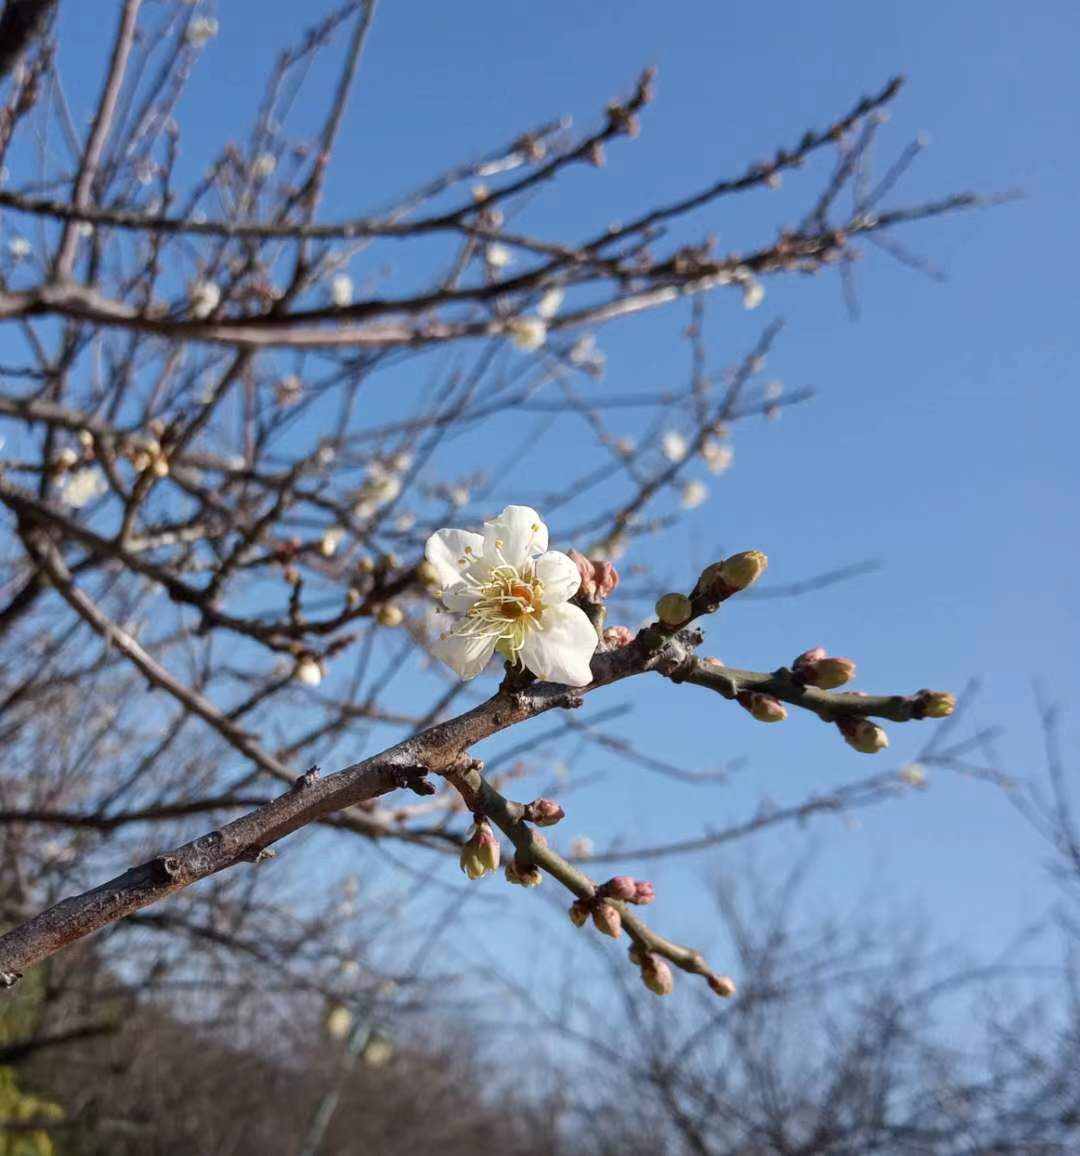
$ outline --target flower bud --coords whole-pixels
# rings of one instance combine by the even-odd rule
[[[324,675],[322,664],[314,656],[306,655],[299,660],[295,669],[295,677],[302,683],[309,686],[316,686],[320,684]]]
[[[743,590],[753,584],[767,568],[768,560],[765,554],[756,550],[751,550],[732,555],[721,563],[721,575],[724,582],[729,588],[735,591]]]
[[[589,917],[590,909],[590,904],[588,900],[579,898],[573,903],[569,909],[569,916],[572,923],[577,927],[582,927]]]
[[[375,616],[377,621],[381,626],[388,627],[397,627],[404,621],[404,614],[400,607],[393,603],[383,603],[377,608]]]
[[[641,968],[642,980],[648,989],[658,995],[666,995],[672,992],[674,984],[671,970],[667,963],[653,952],[647,952],[642,955]]]
[[[727,976],[710,975],[707,981],[710,988],[717,995],[723,998],[730,998],[735,994],[736,986],[733,980]]]
[[[576,550],[571,550],[568,554],[577,567],[581,580],[578,593],[584,599],[591,602],[601,602],[611,594],[619,583],[619,576],[614,566],[610,561],[589,559]]]
[[[693,616],[693,608],[690,599],[680,593],[669,593],[662,596],[657,602],[655,608],[659,621],[665,626],[676,629],[688,623]]]
[[[637,883],[633,878],[626,876],[615,876],[600,886],[599,892],[608,897],[628,902],[633,900],[636,890]]]
[[[526,805],[523,816],[525,820],[541,827],[545,827],[555,825],[565,817],[565,811],[558,803],[551,799],[539,798]]]
[[[837,725],[846,742],[855,750],[861,753],[873,754],[889,746],[888,736],[881,727],[864,718],[845,718],[838,720]]]
[[[416,567],[416,577],[419,582],[426,586],[439,586],[439,575],[434,565],[425,559]]]
[[[508,883],[528,888],[539,886],[542,881],[542,873],[539,868],[532,864],[524,863],[515,856],[505,866],[505,876]]]
[[[923,689],[916,694],[916,709],[920,712],[918,717],[933,718],[940,718],[947,717],[954,712],[956,705],[956,698],[954,694],[947,692],[934,691]]]
[[[645,952],[639,943],[631,941],[628,951],[628,956],[631,963],[636,966],[640,967],[644,958]]]
[[[851,681],[855,673],[855,663],[850,659],[828,656],[824,648],[819,647],[808,651],[796,658],[792,665],[793,673],[801,684],[825,690],[835,689]]]
[[[771,695],[750,691],[741,691],[736,697],[736,701],[748,711],[756,720],[767,723],[772,723],[782,721],[787,718],[787,711],[783,704]]]
[[[339,1004],[331,1008],[325,1019],[325,1027],[328,1035],[335,1039],[344,1039],[348,1034],[352,1025],[353,1019],[352,1013],[344,1006]]]
[[[608,649],[617,649],[627,645],[633,641],[634,634],[627,626],[617,625],[605,629],[603,635],[603,642]]]
[[[655,898],[655,890],[653,884],[648,881],[635,881],[635,894],[629,901],[637,905],[646,905],[652,903]]]
[[[474,824],[471,835],[462,848],[459,859],[459,865],[469,879],[474,880],[498,868],[501,855],[500,844],[485,819]]]
[[[617,908],[608,903],[602,901],[592,904],[592,916],[595,927],[602,933],[613,938],[618,938],[622,930],[622,921],[620,913]]]

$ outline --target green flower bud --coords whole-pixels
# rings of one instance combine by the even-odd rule
[[[721,577],[726,586],[735,591],[743,590],[753,584],[767,568],[768,560],[765,554],[756,550],[751,550],[732,555],[721,563]]]
[[[675,629],[683,626],[690,621],[693,615],[693,608],[690,599],[680,593],[669,593],[662,596],[657,602],[655,608],[659,620],[664,626]]]

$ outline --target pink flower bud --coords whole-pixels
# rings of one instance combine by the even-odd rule
[[[544,798],[539,798],[526,805],[524,812],[524,819],[538,826],[543,827],[555,825],[565,817],[565,811],[557,802]]]
[[[646,905],[652,903],[655,898],[655,892],[653,884],[647,881],[636,881],[634,897],[629,901],[637,905]]]
[[[595,927],[602,933],[613,938],[618,938],[622,930],[622,921],[620,913],[617,908],[606,902],[600,901],[593,904],[592,909],[592,916]]]
[[[666,995],[672,992],[674,984],[671,970],[667,963],[654,953],[647,952],[642,955],[641,966],[642,980],[648,989],[658,995]]]
[[[727,976],[710,975],[707,982],[712,991],[717,995],[723,998],[730,998],[735,994],[736,986],[733,980]]]
[[[505,866],[505,876],[508,883],[528,888],[539,886],[542,881],[542,872],[535,865],[522,862],[515,856]]]
[[[824,648],[819,647],[808,651],[796,658],[792,665],[792,671],[798,681],[805,685],[825,690],[832,690],[844,685],[855,676],[855,663],[850,659],[828,656]]]
[[[599,892],[606,896],[623,901],[632,901],[636,892],[637,884],[633,878],[626,876],[617,876],[612,878],[598,888]]]
[[[741,691],[736,697],[736,701],[748,711],[756,720],[767,723],[772,723],[782,721],[787,718],[787,710],[781,702],[772,696],[758,692],[748,691]]]
[[[887,735],[881,727],[864,718],[844,718],[837,720],[838,728],[849,746],[861,753],[873,754],[888,747],[889,743]]]
[[[608,649],[616,649],[627,645],[633,641],[634,633],[626,626],[617,625],[604,629],[603,640]]]
[[[486,820],[478,820],[474,826],[470,837],[462,848],[459,859],[459,865],[469,879],[474,880],[498,868],[501,856],[500,845]]]
[[[581,579],[578,594],[587,601],[600,603],[611,594],[619,583],[619,576],[614,566],[610,561],[589,559],[576,550],[569,550],[569,556],[577,567]]]
[[[590,911],[590,901],[578,898],[569,909],[569,917],[572,923],[577,927],[582,927],[589,917]]]

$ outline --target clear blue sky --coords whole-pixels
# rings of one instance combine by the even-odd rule
[[[324,204],[328,217],[355,213],[556,113],[585,124],[647,64],[659,65],[658,95],[637,142],[611,150],[607,171],[577,178],[535,218],[580,236],[626,212],[730,174],[836,115],[898,71],[909,78],[880,146],[885,159],[921,130],[932,139],[897,198],[908,201],[968,188],[989,192],[1022,187],[1023,203],[910,228],[905,239],[948,271],[948,283],[936,285],[872,252],[860,276],[862,319],[847,319],[836,280],[770,282],[763,307],[748,315],[733,295],[710,304],[711,349],[721,364],[748,349],[767,320],[788,318],[769,369],[791,386],[815,385],[819,397],[776,423],[739,427],[735,468],[714,487],[714,498],[663,543],[675,579],[717,544],[766,549],[774,581],[796,580],[853,560],[881,559],[881,571],[801,599],[732,606],[711,629],[710,647],[735,665],[770,667],[819,642],[858,659],[865,689],[961,688],[972,675],[985,680],[968,726],[999,722],[1008,728],[997,748],[1009,769],[1038,772],[1040,754],[1030,681],[1038,676],[1066,706],[1077,698],[1077,418],[1076,189],[1080,183],[1075,121],[1080,10],[1069,2],[893,5],[620,1],[456,4],[383,0]],[[1039,844],[993,789],[937,772],[928,791],[862,814],[855,830],[827,818],[813,827],[824,838],[818,887],[823,907],[846,908],[876,879],[905,907],[922,907],[942,934],[984,955],[1003,947],[1019,924],[1051,901]],[[602,844],[618,832],[636,843],[691,834],[752,812],[763,794],[783,802],[866,772],[871,766],[810,718],[767,729],[690,689],[651,684],[590,702],[641,704],[628,732],[656,751],[656,704],[664,706],[664,743],[687,767],[746,755],[750,764],[730,788],[680,787],[587,753],[578,771],[606,774],[605,786],[573,798],[572,825]],[[217,5],[222,33],[209,48],[183,109],[186,157],[200,161],[246,124],[259,96],[259,80],[298,25],[297,6],[284,0],[234,0]],[[685,381],[684,312],[604,331],[610,389]],[[724,246],[748,248],[809,198],[814,176],[744,202],[722,203],[702,218]],[[708,941],[688,892],[714,865],[707,857],[662,867],[657,915],[667,929]],[[67,64],[92,93],[101,61],[102,3],[64,7]],[[522,501],[555,486],[564,463],[547,453],[504,482],[497,498]],[[757,858],[781,864],[804,839],[791,831],[760,843]],[[926,731],[893,726],[892,764],[911,758]],[[1075,749],[1076,713],[1067,719],[1068,750]]]

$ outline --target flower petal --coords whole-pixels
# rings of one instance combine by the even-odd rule
[[[566,602],[578,591],[581,581],[581,575],[577,566],[569,556],[559,551],[549,551],[536,560],[535,568],[536,577],[543,583],[544,590],[543,597],[544,606],[548,607]]]
[[[494,652],[496,639],[493,635],[461,634],[448,631],[433,641],[431,645],[432,654],[448,665],[464,680],[472,679],[485,668]]]
[[[478,600],[479,594],[474,586],[463,582],[459,582],[454,585],[443,589],[440,596],[442,602],[448,611],[458,613],[463,613]]]
[[[596,631],[583,610],[567,603],[561,603],[544,609],[538,629],[529,630],[520,652],[521,662],[541,679],[573,686],[584,686],[593,680],[589,664],[598,642]]]
[[[461,580],[461,573],[468,561],[480,556],[484,546],[484,539],[478,534],[468,531],[453,529],[440,529],[428,538],[425,548],[425,559],[435,568],[439,583],[444,589],[459,584]],[[466,555],[466,548],[471,550],[471,554]],[[467,559],[464,565],[462,559]]]
[[[506,507],[495,520],[485,523],[484,544],[485,557],[491,565],[508,564],[520,569],[527,560],[544,553],[548,545],[548,530],[537,512],[532,507],[511,505]]]

